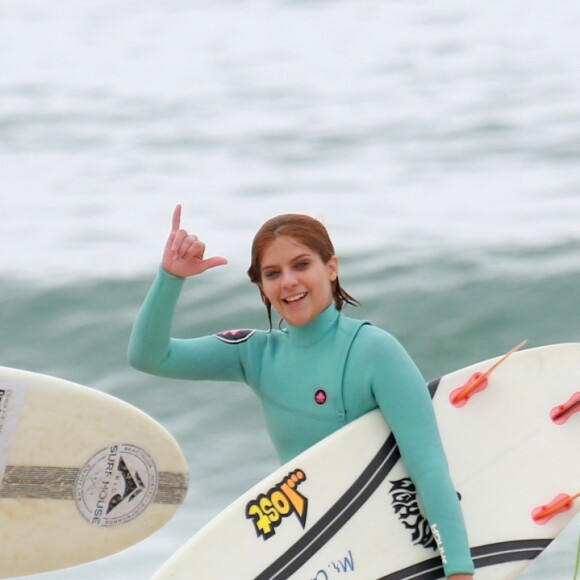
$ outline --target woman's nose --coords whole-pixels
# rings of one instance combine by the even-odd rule
[[[291,287],[295,285],[296,283],[296,277],[294,273],[290,270],[286,271],[282,271],[282,278],[281,283],[283,287]]]

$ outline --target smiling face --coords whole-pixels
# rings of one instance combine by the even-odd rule
[[[282,318],[291,326],[302,326],[312,321],[333,302],[332,284],[338,277],[338,260],[334,255],[325,263],[318,253],[289,236],[279,236],[269,243],[263,253],[261,261],[261,279],[259,285],[263,294]]]

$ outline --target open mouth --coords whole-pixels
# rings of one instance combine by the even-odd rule
[[[298,294],[289,297],[282,300],[285,304],[294,304],[298,303],[302,300],[304,299],[307,294],[306,292]]]

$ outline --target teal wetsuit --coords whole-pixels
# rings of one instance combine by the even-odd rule
[[[431,402],[423,377],[405,350],[390,334],[370,324],[344,316],[331,305],[312,322],[302,327],[289,327],[287,331],[231,331],[212,336],[189,339],[171,339],[171,327],[174,311],[184,280],[161,270],[148,294],[135,323],[129,346],[129,358],[132,365],[142,371],[171,378],[238,381],[247,383],[261,399],[268,428],[281,462],[287,461],[349,422],[376,408],[380,407],[395,437],[408,472],[416,487],[431,526],[437,526],[446,574],[473,573],[473,567],[458,499],[450,477]]]

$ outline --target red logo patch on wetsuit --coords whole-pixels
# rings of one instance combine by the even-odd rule
[[[320,390],[317,390],[314,396],[314,399],[317,405],[321,405],[325,404],[327,400],[327,396],[326,392],[322,389],[318,389]]]
[[[234,344],[241,343],[248,340],[255,332],[255,330],[243,329],[239,329],[233,330],[224,331],[213,336],[226,343],[230,344]]]

